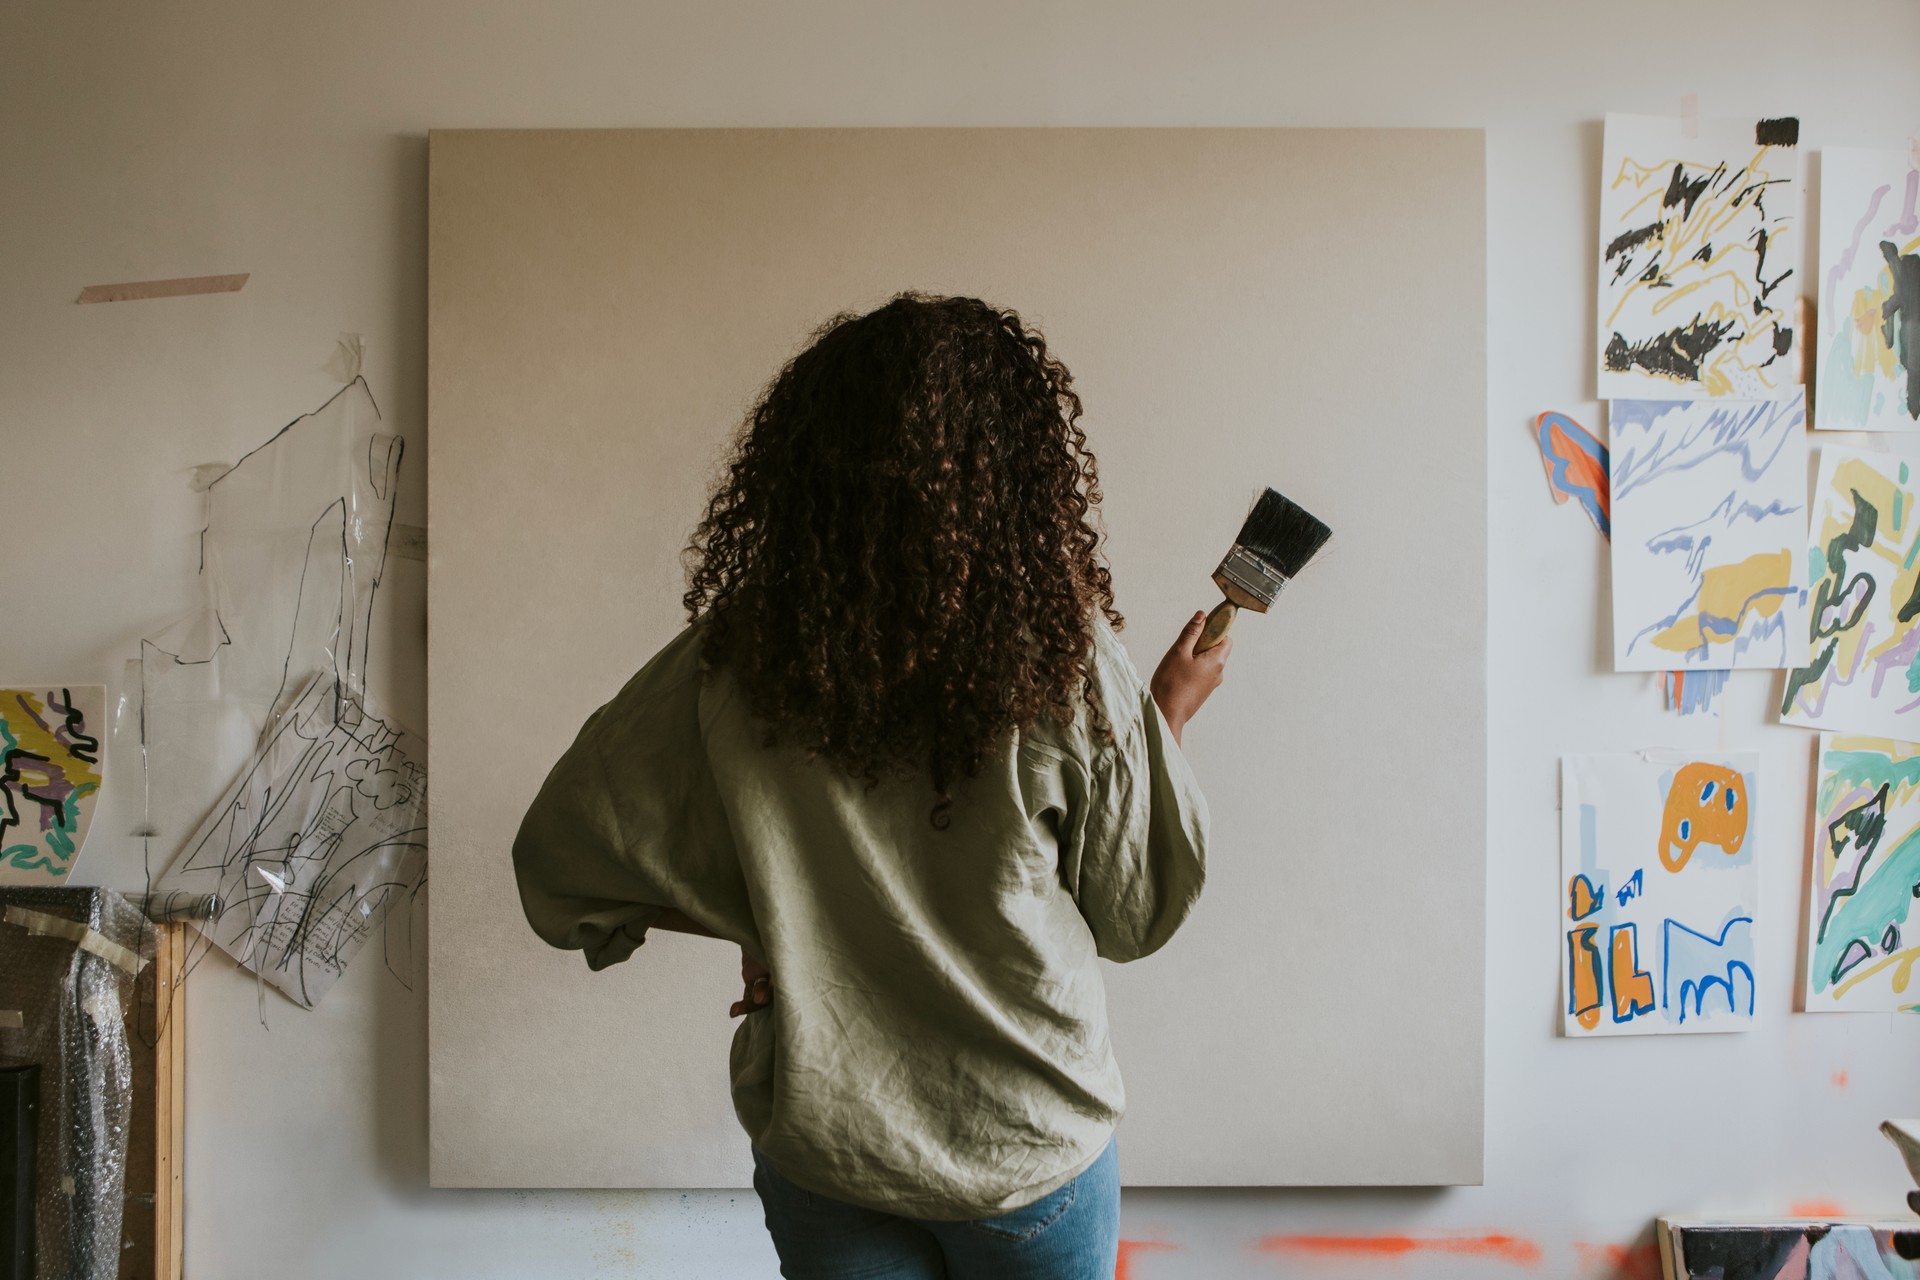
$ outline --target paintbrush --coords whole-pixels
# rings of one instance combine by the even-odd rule
[[[1225,598],[1208,616],[1194,652],[1204,652],[1222,641],[1241,608],[1264,613],[1286,585],[1326,543],[1331,533],[1327,525],[1273,488],[1267,488],[1253,505],[1228,553],[1212,576]]]

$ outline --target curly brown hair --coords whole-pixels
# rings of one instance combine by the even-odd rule
[[[956,782],[975,775],[1003,736],[1048,714],[1069,723],[1083,704],[1099,732],[1108,732],[1093,683],[1094,608],[1121,627],[1096,517],[1101,493],[1070,373],[1019,315],[976,299],[904,293],[866,315],[836,315],[776,376],[752,407],[688,550],[687,614],[708,620],[701,659],[710,668],[726,665],[769,732],[874,783],[884,773],[927,767],[938,798],[931,819],[944,827]]]

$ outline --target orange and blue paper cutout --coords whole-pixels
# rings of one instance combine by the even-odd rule
[[[1536,419],[1535,435],[1551,493],[1556,504],[1577,501],[1602,535],[1610,537],[1609,451],[1596,437],[1567,414],[1549,410]]]

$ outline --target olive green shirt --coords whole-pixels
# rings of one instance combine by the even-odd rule
[[[514,842],[514,861],[526,916],[551,945],[582,950],[595,971],[630,957],[662,909],[673,907],[767,964],[775,998],[743,1019],[731,1052],[732,1095],[739,1120],[765,1159],[797,1185],[882,1212],[945,1220],[992,1216],[1029,1203],[1075,1177],[1102,1152],[1125,1105],[1096,957],[1130,962],[1164,945],[1202,889],[1207,819],[1204,799],[1161,714],[1105,620],[1096,625],[1096,685],[1114,739],[1049,718],[1011,740],[956,796],[946,830],[929,823],[935,793],[924,776],[868,783],[789,747],[772,747],[725,669],[702,675],[699,624],[687,628],[590,719],[542,786]]]

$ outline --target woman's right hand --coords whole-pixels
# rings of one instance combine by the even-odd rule
[[[1168,723],[1176,743],[1180,742],[1184,725],[1223,681],[1225,665],[1232,646],[1232,636],[1224,637],[1218,645],[1202,653],[1195,653],[1194,646],[1201,634],[1207,614],[1197,611],[1187,623],[1160,662],[1149,683],[1150,692]]]
[[[771,975],[766,967],[742,948],[741,955],[741,973],[743,984],[742,998],[732,1004],[729,1010],[729,1017],[740,1017],[764,1007],[772,1000]]]

